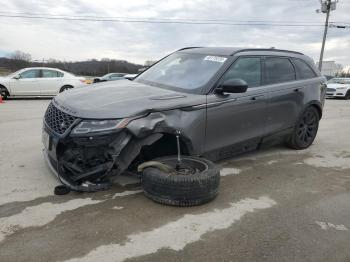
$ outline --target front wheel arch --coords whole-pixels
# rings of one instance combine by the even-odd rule
[[[0,93],[5,100],[8,96],[10,96],[10,93],[6,87],[2,85],[0,85]]]
[[[350,89],[348,90],[347,91],[344,98],[347,100],[350,99]]]

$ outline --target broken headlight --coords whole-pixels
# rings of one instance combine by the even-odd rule
[[[111,131],[115,131],[119,129],[123,128],[131,121],[128,119],[119,119],[115,120],[85,120],[83,121],[77,126],[72,130],[72,134],[84,134],[100,132]]]

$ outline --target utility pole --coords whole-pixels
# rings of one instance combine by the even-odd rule
[[[329,24],[329,20],[330,12],[336,9],[336,2],[337,4],[338,0],[333,1],[331,0],[320,0],[321,6],[321,11],[322,13],[326,13],[326,20],[324,30],[323,38],[320,56],[319,63],[319,69],[321,72],[322,68],[323,58],[325,45]],[[320,10],[315,10],[318,12],[320,12]]]

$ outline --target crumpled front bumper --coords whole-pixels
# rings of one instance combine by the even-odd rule
[[[101,183],[89,183],[85,182],[78,185],[74,184],[68,180],[63,176],[60,176],[58,173],[57,167],[54,166],[54,162],[50,157],[46,149],[44,147],[43,151],[43,155],[46,163],[49,168],[54,175],[58,178],[61,183],[67,186],[72,190],[82,192],[92,192],[106,190],[110,188],[111,184],[107,182]]]
[[[98,134],[87,136],[77,137],[67,134],[60,136],[56,134],[44,123],[43,130],[43,141],[44,147],[43,152],[46,163],[50,169],[62,183],[70,187],[72,190],[93,192],[92,191],[104,190],[110,186],[108,182],[110,176],[118,175],[125,171],[139,154],[143,146],[151,145],[163,136],[159,133],[149,134],[147,136],[137,137],[126,129],[120,130],[116,132],[108,134]],[[48,142],[45,138],[45,132],[49,135]],[[83,158],[88,154],[90,158]],[[79,151],[78,155],[75,151]]]
[[[53,174],[64,184],[71,188],[72,190],[89,192],[108,189],[110,185],[109,181],[100,175],[101,179],[84,179],[84,173],[87,169],[80,169],[83,170],[81,175],[82,179],[78,179],[67,172],[65,172],[66,168],[64,168],[65,163],[66,163],[62,157],[65,151],[69,151],[72,149],[69,147],[80,148],[78,147],[84,148],[80,145],[76,143],[76,139],[81,142],[81,139],[86,139],[83,141],[91,141],[91,146],[94,147],[94,139],[98,141],[99,136],[91,137],[79,138],[72,138],[68,133],[63,135],[59,135],[52,131],[44,121],[43,126],[42,142],[43,144],[43,155],[46,163]],[[105,170],[101,170],[101,174],[108,174],[109,168]],[[109,160],[108,167],[112,167],[113,161]],[[114,139],[115,135],[110,138]],[[109,146],[107,143],[105,147]]]

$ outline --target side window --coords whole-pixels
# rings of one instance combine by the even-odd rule
[[[30,69],[32,70],[23,71],[25,72],[20,73],[20,77],[23,78],[38,78],[40,74],[39,75],[40,71],[41,70],[34,69]]]
[[[58,75],[62,73],[59,72],[54,70],[50,70],[44,69],[42,71],[42,77],[45,78],[56,78],[60,76]]]
[[[257,57],[242,57],[237,60],[224,75],[222,79],[222,81],[226,81],[230,79],[241,79],[247,82],[249,88],[250,87],[256,87],[261,85],[261,58]]]
[[[297,75],[297,79],[308,79],[316,77],[316,76],[315,72],[311,69],[309,65],[308,65],[303,61],[300,59],[294,59],[293,61],[295,66]]]
[[[264,80],[264,84],[272,84],[286,82],[295,80],[295,72],[294,68],[292,64],[288,58],[284,58],[274,57],[272,58],[266,58],[265,61]]]

